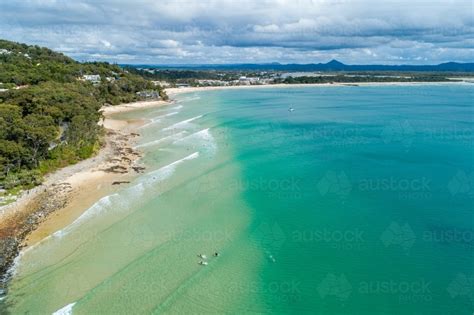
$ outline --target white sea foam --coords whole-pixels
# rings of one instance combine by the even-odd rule
[[[76,226],[81,224],[82,222],[94,217],[101,213],[109,211],[119,211],[129,205],[135,200],[143,195],[147,187],[157,182],[169,178],[173,173],[177,165],[187,160],[190,160],[198,157],[200,153],[196,152],[180,159],[147,174],[143,176],[143,180],[136,184],[123,190],[120,195],[116,193],[102,198],[93,205],[74,221],[63,229],[59,230],[52,234],[52,238],[61,238],[71,232]],[[40,242],[42,242],[51,237],[49,236]],[[28,250],[32,248],[31,246]]]
[[[169,164],[149,173],[144,176],[144,180],[141,182],[146,184],[153,183],[159,181],[161,181],[171,176],[173,173],[177,165],[181,164],[185,161],[194,159],[199,157],[199,152],[195,152],[185,157],[175,161]]]
[[[176,166],[184,161],[193,159],[198,157],[200,153],[196,152],[162,167],[143,176],[143,180],[137,184],[123,190],[122,194],[126,195],[125,198],[117,193],[107,196],[102,198],[91,207],[72,223],[68,227],[81,222],[109,209],[113,208],[116,209],[119,202],[122,205],[132,202],[131,198],[126,196],[130,195],[134,197],[139,197],[144,192],[145,184],[151,183],[163,180],[169,177],[166,171],[169,170],[173,171]],[[118,202],[113,202],[117,199]]]
[[[164,118],[168,117],[173,116],[179,113],[180,112],[173,112],[169,113],[154,117],[149,122],[142,126],[137,129],[142,129],[159,122]]]
[[[102,198],[83,213],[80,217],[64,228],[48,236],[37,243],[21,251],[17,256],[8,272],[11,276],[16,274],[23,256],[28,252],[32,250],[41,244],[51,239],[60,239],[72,231],[84,221],[94,217],[101,213],[109,211],[121,211],[124,209],[129,209],[129,206],[144,195],[146,188],[152,187],[157,183],[171,177],[178,165],[186,161],[198,158],[200,152],[195,152],[191,154],[175,161],[158,169],[145,174],[140,182],[123,190],[120,194],[116,193]],[[57,311],[72,310],[73,303]],[[53,313],[56,314],[70,314],[68,313]]]
[[[52,236],[61,237],[67,228],[69,228],[95,216],[100,213],[103,212],[112,207],[114,199],[119,199],[120,197],[118,193],[114,193],[114,194],[106,196],[102,198],[93,205],[67,227],[54,233]]]
[[[70,224],[64,228],[55,232],[51,235],[45,238],[38,243],[34,246],[27,249],[30,250],[38,245],[42,243],[50,238],[61,238],[66,235],[78,225],[79,225],[84,221],[96,216],[98,214],[106,211],[113,208],[116,209],[116,207],[113,207],[113,199],[121,198],[118,193],[114,193],[114,194],[103,197],[84,212],[75,220]]]
[[[207,128],[191,134],[185,137],[176,140],[172,143],[175,144],[183,143],[185,144],[191,142],[195,147],[199,147],[203,151],[213,153],[217,150],[217,146],[214,138],[210,132],[210,128]]]
[[[72,310],[76,302],[72,303],[71,303],[58,310],[51,314],[54,315],[70,315],[72,314]]]
[[[13,261],[12,265],[11,266],[7,271],[6,273],[6,277],[13,276],[15,275],[18,269],[23,255],[33,247],[37,245],[36,243],[35,245],[27,248],[27,249],[20,251]],[[50,238],[50,236],[46,237],[49,238]]]
[[[102,198],[94,204],[88,209],[78,218],[70,224],[62,229],[57,231],[50,235],[49,235],[33,245],[28,247],[20,252],[14,260],[12,266],[9,270],[8,273],[12,275],[15,275],[20,265],[21,260],[24,255],[38,247],[42,244],[51,239],[60,239],[64,236],[68,234],[74,227],[78,225],[83,221],[96,215],[101,212],[105,211],[109,207],[112,205],[111,200],[112,197],[118,196],[118,193],[112,195],[106,196]]]
[[[142,144],[136,146],[133,148],[139,148],[157,145],[165,141],[174,139],[179,138],[187,132],[185,131],[181,131],[179,132],[165,137],[155,140]]]
[[[185,161],[194,159],[199,157],[199,152],[194,152],[194,153],[173,162],[156,170],[150,172],[144,175],[139,183],[126,189],[126,192],[130,192],[132,196],[137,197],[135,196],[140,196],[144,193],[146,188],[153,187],[156,183],[164,181],[172,176],[177,166]]]
[[[164,131],[173,129],[177,128],[181,128],[185,126],[189,123],[193,121],[203,117],[203,115],[200,115],[193,117],[176,123],[172,125],[162,129]]]
[[[152,121],[153,120],[161,119],[161,118],[173,116],[179,113],[180,112],[174,111],[176,112],[172,112],[158,116],[154,117],[153,117]]]
[[[201,99],[201,97],[196,95],[191,95],[193,96],[185,97],[184,97],[178,100],[177,102],[187,102]]]

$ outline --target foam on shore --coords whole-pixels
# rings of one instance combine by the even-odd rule
[[[193,117],[176,123],[162,129],[164,131],[178,128],[182,128],[182,127],[187,125],[189,123],[195,120],[199,119],[203,117],[203,115],[200,115]]]
[[[210,132],[210,128],[206,128],[206,129],[201,130],[191,134],[185,137],[178,139],[173,142],[173,144],[178,144],[183,143],[185,144],[190,142],[194,144],[196,141],[194,140],[199,140],[199,146],[198,146],[202,151],[207,152],[213,154],[215,153],[217,149],[217,145],[214,138]]]
[[[180,138],[180,136],[185,134],[187,132],[183,131],[180,131],[180,132],[155,140],[141,144],[135,146],[134,148],[140,148],[157,145],[168,140],[172,140],[178,138]]]
[[[68,315],[72,314],[72,310],[76,302],[72,303],[71,303],[58,310],[51,314],[54,315]]]
[[[138,128],[138,129],[142,129],[150,126],[156,123],[161,122],[162,119],[168,117],[173,116],[179,113],[180,112],[171,112],[171,113],[160,115],[152,118],[149,122]]]

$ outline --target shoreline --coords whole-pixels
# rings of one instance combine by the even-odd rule
[[[355,87],[380,86],[416,86],[439,85],[471,85],[472,83],[464,81],[441,81],[439,82],[372,82],[350,83],[321,83],[299,84],[275,84],[253,85],[243,85],[221,86],[190,87],[172,88],[166,88],[165,90],[170,99],[173,96],[184,93],[197,92],[201,91],[222,90],[245,89],[253,89],[276,88],[292,88],[315,87],[342,87],[340,86]]]
[[[142,153],[132,148],[140,135],[134,131],[147,121],[143,119],[128,120],[113,118],[114,114],[147,108],[164,106],[171,103],[164,101],[149,101],[125,104],[114,106],[105,106],[101,108],[104,118],[98,123],[104,127],[105,134],[104,143],[97,154],[87,159],[60,169],[46,176],[42,184],[29,190],[23,191],[20,197],[15,201],[0,208],[0,298],[6,290],[12,267],[16,258],[21,251],[40,242],[45,238],[70,224],[99,199],[114,192],[122,186],[127,184],[146,169],[139,162]]]
[[[172,102],[170,101],[159,100],[157,101],[142,101],[136,102],[117,105],[114,105],[104,106],[99,110],[103,112],[104,116],[107,115],[111,115],[113,114],[127,112],[137,110],[162,106],[168,105]],[[110,116],[109,118],[111,121]]]

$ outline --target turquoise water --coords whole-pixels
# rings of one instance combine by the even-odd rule
[[[21,255],[6,301],[12,314],[45,314],[60,310],[77,314],[223,313],[364,314],[472,314],[474,307],[474,134],[473,87],[468,85],[320,87],[207,91],[180,95],[177,103],[166,107],[121,115],[128,118],[146,117],[150,122],[138,131],[143,135],[138,146],[145,154],[146,173],[116,194],[103,198],[74,223]],[[208,266],[198,265],[200,253],[207,255]],[[217,250],[220,257],[211,256]]]

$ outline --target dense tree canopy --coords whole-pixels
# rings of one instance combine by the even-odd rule
[[[88,157],[98,148],[102,130],[97,124],[101,117],[99,110],[104,103],[112,105],[139,100],[138,91],[157,89],[163,95],[163,91],[138,74],[123,70],[119,66],[101,62],[87,63],[79,63],[64,55],[45,48],[0,40],[0,89],[8,89],[0,93],[0,188],[12,188],[19,185],[36,185],[40,179],[39,175]],[[93,83],[83,80],[83,75],[100,75],[100,82]]]

